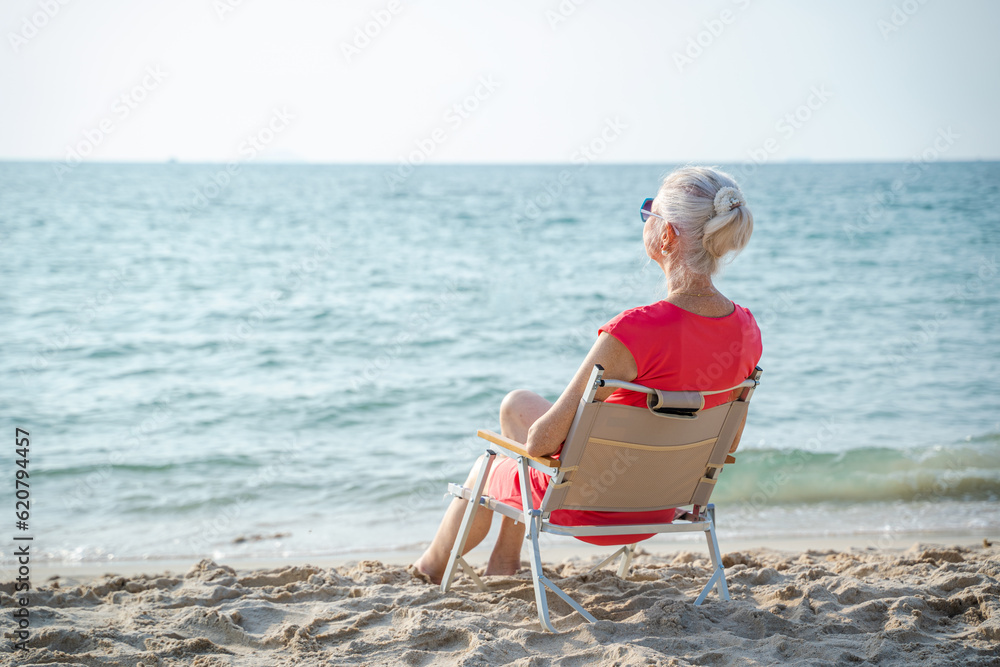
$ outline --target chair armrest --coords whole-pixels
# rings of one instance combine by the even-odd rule
[[[481,429],[477,431],[478,437],[482,438],[501,447],[517,455],[530,459],[550,468],[559,468],[561,464],[560,460],[547,456],[532,456],[528,454],[523,444],[491,431]]]
[[[725,464],[728,464],[735,463],[736,460],[734,456],[730,455],[727,455],[725,460]]]

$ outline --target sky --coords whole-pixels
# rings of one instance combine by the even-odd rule
[[[416,0],[315,1],[297,0],[173,0],[166,2],[112,0],[6,0],[0,14],[0,128],[0,160],[50,160],[223,162],[249,159],[326,163],[559,163],[590,159],[613,163],[841,161],[906,161],[938,145],[938,160],[1000,160],[1000,125],[994,120],[1000,104],[1000,3],[968,0],[850,0],[805,2],[750,0],[700,2],[557,0],[485,2]]]

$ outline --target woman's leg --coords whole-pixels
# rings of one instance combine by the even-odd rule
[[[460,527],[468,501],[456,497],[451,503],[430,546],[413,565],[435,583],[440,582]],[[516,390],[509,393],[502,401],[500,411],[501,434],[523,443],[527,438],[527,432],[530,425],[549,409],[553,403],[534,393],[526,390]],[[524,532],[523,524],[514,525],[514,521],[504,517],[496,546],[490,559],[486,574],[514,574],[520,566],[520,550]],[[480,543],[488,533],[491,525],[493,511],[480,507],[476,513],[465,547],[465,553]],[[480,456],[466,480],[466,488],[474,484],[482,458]]]
[[[440,583],[462,522],[468,501],[458,498],[453,498],[431,544],[424,553],[414,564],[418,571],[426,575],[436,584]],[[476,513],[465,546],[465,553],[480,543],[488,533],[491,525],[493,512],[481,506]],[[479,457],[469,474],[465,483],[466,488],[471,488],[475,483],[484,455]]]
[[[551,402],[535,393],[525,390],[516,390],[509,393],[502,402],[500,412],[501,433],[523,444],[526,440],[529,427],[551,407]],[[491,554],[485,573],[487,575],[514,575],[520,567],[520,553],[524,538],[525,526],[523,522],[516,522],[508,517],[503,517],[497,542]]]
[[[553,403],[533,392],[527,390],[519,389],[507,394],[501,403],[500,414],[501,434],[520,443],[526,443],[529,426],[546,413]]]
[[[525,526],[523,522],[516,522],[511,518],[503,516],[499,535],[485,571],[484,575],[509,575],[516,574],[520,567],[520,555],[525,533]]]

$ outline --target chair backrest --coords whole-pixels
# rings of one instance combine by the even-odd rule
[[[604,386],[601,376],[603,369],[597,366],[591,378],[592,386],[581,402],[560,455],[561,467],[564,477],[562,483],[550,484],[540,509],[545,512],[563,509],[606,511],[643,511],[707,504],[729,450],[747,413],[749,401],[762,371],[758,367],[749,378],[753,383],[743,388],[736,399],[718,406],[684,415],[661,414],[647,408],[593,401],[594,386]]]

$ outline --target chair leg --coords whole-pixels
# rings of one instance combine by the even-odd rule
[[[533,588],[540,622],[544,629],[553,633],[557,632],[550,620],[546,588],[550,589],[561,598],[589,622],[596,622],[596,618],[588,612],[576,601],[543,574],[539,543],[539,537],[542,520],[540,512],[533,508],[533,500],[529,485],[529,469],[526,459],[519,458],[520,482],[525,523],[528,528],[531,545],[531,567]]]
[[[627,547],[621,547],[609,556],[589,570],[588,575],[599,570],[617,559],[626,552]]]
[[[540,517],[532,517],[528,525],[531,545],[530,563],[537,610],[542,627],[549,632],[557,633],[550,620],[543,574],[538,539],[538,525],[540,521]]]
[[[575,600],[547,577],[542,576],[540,579],[543,585],[547,587],[556,594],[583,617],[586,621],[594,623],[598,620],[592,615]]]
[[[695,601],[695,605],[700,605],[712,589],[718,586],[718,592],[721,599],[725,601],[731,600],[725,576],[724,569],[715,529],[715,510],[714,505],[708,505],[706,514],[709,524],[706,537],[713,566],[713,572],[708,582]]]
[[[469,577],[480,591],[485,592],[489,590],[487,586],[464,558],[464,557],[459,556],[457,561],[466,575]]]
[[[624,578],[629,574],[634,551],[638,543],[624,546],[623,549],[622,559],[617,572],[617,577]]]
[[[533,586],[540,623],[547,630],[553,633],[557,632],[550,622],[546,593],[543,581],[543,573],[538,540],[541,517],[535,514],[533,504],[533,498],[530,488],[530,473],[526,458],[518,458],[519,472],[519,477],[522,499],[522,506],[524,514],[524,522],[528,530],[531,546],[530,562]]]
[[[621,557],[617,571],[617,576],[624,578],[629,572],[634,550],[638,543],[623,546],[617,550],[598,564],[591,568],[587,573],[590,574],[599,570]]]
[[[493,451],[487,450],[476,479],[472,492],[472,496],[468,502],[463,519],[441,582],[441,589],[443,593],[448,592],[456,572],[456,568],[461,564],[464,570],[468,567],[462,557],[475,514],[479,507],[479,500],[483,493],[491,466],[496,455]],[[481,589],[485,587],[481,581],[476,581],[477,577],[473,580]]]

